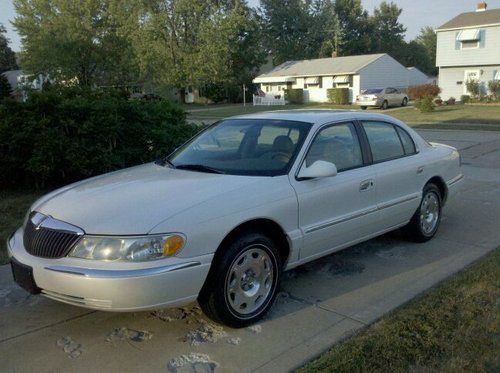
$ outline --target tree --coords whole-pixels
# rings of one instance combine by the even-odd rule
[[[8,46],[9,42],[8,38],[4,35],[6,31],[5,27],[0,23],[0,73],[10,70],[14,70],[18,68],[17,66],[15,52]]]
[[[135,56],[127,35],[132,30],[137,27],[137,18],[138,2],[131,0],[88,0],[84,1],[48,0],[13,0],[17,15],[13,23],[22,38],[23,48],[19,58],[23,69],[31,73],[45,73],[59,81],[76,81],[81,86],[125,84],[136,79]]]
[[[436,64],[437,37],[435,32],[433,28],[428,26],[421,29],[419,34],[416,39],[416,42],[420,44],[424,48],[432,67],[426,72],[431,75],[437,75],[438,71]]]
[[[0,74],[0,100],[3,98],[8,97],[11,95],[12,91],[12,89],[6,77],[1,73]]]
[[[405,42],[404,39],[406,29],[399,21],[399,17],[403,11],[394,3],[388,3],[383,1],[378,8],[375,8],[373,16],[371,19],[373,26],[373,47],[374,51],[379,52],[388,53],[397,59]]]
[[[373,38],[372,29],[372,25],[369,21],[368,12],[362,8],[361,0],[336,0],[334,4],[334,9],[340,23],[340,27],[343,37],[343,41],[341,51],[338,52],[342,55],[357,55],[372,52],[371,39]]]
[[[264,54],[260,44],[259,27],[255,13],[247,6],[244,0],[208,0],[150,0],[140,15],[141,22],[137,31],[133,35],[134,45],[139,56],[141,73],[145,79],[151,79],[157,82],[181,88],[189,86],[200,86],[204,84],[235,84],[249,81],[257,69],[264,61]]]
[[[406,66],[414,66],[423,72],[429,75],[433,74],[435,68],[427,52],[423,46],[415,40],[413,40],[408,43],[405,42],[401,47],[401,50],[397,53],[397,57],[402,64]]]

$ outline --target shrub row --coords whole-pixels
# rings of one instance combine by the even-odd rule
[[[26,102],[17,102],[7,98],[0,102],[0,185],[20,185],[34,187],[55,186],[140,163],[146,162],[167,154],[197,131],[195,127],[186,124],[184,111],[166,101],[147,101],[131,100],[119,92],[100,92],[52,87],[42,92],[33,92]]]
[[[285,90],[285,100],[292,104],[302,104],[304,101],[304,94],[303,89],[298,88],[294,89],[290,88]]]
[[[332,89],[327,89],[327,96],[330,103],[341,105],[345,105],[349,104],[349,89],[347,88],[330,88]]]
[[[431,84],[425,84],[421,85],[413,86],[409,87],[407,91],[410,99],[415,100],[420,100],[428,96],[432,98],[437,97],[440,92],[440,88],[438,86]]]

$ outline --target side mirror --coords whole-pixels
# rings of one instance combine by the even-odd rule
[[[304,179],[319,178],[337,176],[337,169],[334,163],[320,160],[314,162],[310,167],[306,167],[305,161],[303,164],[299,172],[298,177],[300,179]]]

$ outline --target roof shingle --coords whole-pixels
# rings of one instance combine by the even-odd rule
[[[473,12],[468,12],[460,14],[454,18],[442,25],[437,30],[451,29],[467,27],[471,27],[485,25],[496,24],[500,24],[500,8],[485,11]]]

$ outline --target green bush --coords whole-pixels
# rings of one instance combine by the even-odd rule
[[[432,98],[434,98],[438,96],[440,92],[440,88],[438,86],[431,84],[425,84],[421,85],[413,86],[409,87],[407,91],[410,99],[415,100],[420,100],[428,96]]]
[[[5,98],[0,104],[0,185],[54,186],[129,166],[153,160],[168,153],[195,133],[197,129],[186,124],[184,111],[166,101],[130,100],[121,92],[94,92],[77,89],[52,89],[31,93],[27,102],[18,102]]]
[[[415,101],[415,107],[419,109],[422,113],[425,113],[434,111],[435,106],[433,102],[433,98],[430,96],[425,96],[425,97]]]
[[[1,73],[0,74],[0,100],[3,98],[11,96],[12,90],[7,78]]]
[[[488,89],[491,94],[495,100],[496,100],[500,99],[500,80],[492,80],[488,82]]]
[[[469,91],[473,97],[478,99],[480,96],[480,85],[478,81],[473,79],[472,79],[465,82],[468,93]]]
[[[301,104],[304,102],[304,98],[303,89],[298,88],[294,89],[290,88],[285,90],[285,100],[292,104]]]
[[[470,95],[462,95],[460,101],[464,104],[470,103],[471,99]]]
[[[349,104],[349,89],[347,88],[330,88],[332,89],[327,89],[327,96],[330,103],[341,105],[345,105]]]

